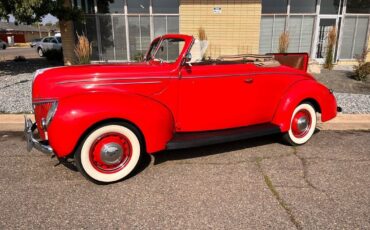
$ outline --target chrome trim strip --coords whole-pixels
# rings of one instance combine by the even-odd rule
[[[230,77],[247,76],[268,75],[296,75],[305,76],[305,74],[301,73],[278,72],[250,72],[252,73],[231,74],[212,75],[206,76],[202,75],[190,76],[183,76],[182,78],[188,79],[193,78],[209,78]],[[130,80],[151,79],[168,79],[173,77],[175,76],[160,76],[156,77],[144,77],[112,78],[108,78],[90,79],[76,80],[72,80],[59,82],[56,84],[71,84],[76,83],[91,82],[91,84],[95,84],[96,81],[99,85],[99,82],[113,81],[122,80]],[[121,84],[144,84],[147,82],[129,82],[127,83],[118,83]],[[116,84],[114,83],[103,83],[106,84]]]
[[[138,77],[120,78],[101,78],[93,79],[95,78],[90,79],[72,80],[59,82],[56,84],[68,84],[73,83],[90,82],[100,82],[109,81],[126,80],[138,80],[143,79],[141,80],[152,79],[167,79],[172,77],[174,76],[162,76],[160,77]]]
[[[143,84],[157,84],[161,83],[161,81],[158,81],[154,82],[121,82],[105,83],[92,83],[88,85],[101,86],[118,85],[126,85]]]
[[[292,75],[307,76],[304,74],[296,73],[278,72],[256,72],[258,73],[253,73],[235,74],[215,75],[205,76],[182,76],[182,79],[186,79],[201,78],[212,78],[229,77],[247,76],[268,75]]]
[[[55,99],[39,99],[41,100],[32,101],[32,104],[35,105],[50,103],[53,103],[58,101]]]

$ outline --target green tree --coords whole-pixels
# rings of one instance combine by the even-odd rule
[[[74,23],[83,20],[82,10],[76,7],[72,7],[72,0],[0,0],[0,18],[9,20],[9,15],[12,14],[17,22],[28,24],[32,24],[41,22],[43,16],[50,14],[58,18],[59,19],[58,26],[60,29],[62,40],[68,42],[63,42],[64,62],[67,63],[74,63],[75,57],[73,52],[75,44],[75,34]],[[103,13],[109,12],[109,4],[113,4],[114,0],[97,0],[98,12]],[[108,29],[112,25],[108,25],[108,22],[102,22],[103,25],[106,24]],[[106,34],[103,29],[102,35],[107,36]],[[104,41],[107,39],[101,39]]]
[[[14,0],[0,0],[0,17],[4,19],[9,19],[9,15],[11,14],[15,17],[16,21],[21,22],[27,24],[31,24],[35,22],[40,22],[43,16],[50,14],[56,17],[60,20],[75,20],[81,17],[81,10],[71,7],[71,0]]]
[[[64,54],[64,63],[74,63],[74,56],[73,52],[74,46],[74,35],[73,22],[81,18],[82,11],[77,8],[73,8],[71,0],[0,0],[0,18],[4,19],[9,20],[9,15],[12,14],[17,22],[28,24],[32,24],[36,22],[41,22],[43,16],[50,14],[58,18],[59,20],[62,38],[62,40],[67,40],[69,41],[63,44],[63,50],[67,50]]]

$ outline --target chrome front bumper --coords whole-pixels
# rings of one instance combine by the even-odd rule
[[[52,154],[53,152],[53,150],[51,146],[50,146],[45,142],[36,140],[33,135],[33,133],[36,128],[36,123],[34,123],[29,119],[25,117],[25,125],[24,134],[26,139],[27,145],[27,150],[30,152],[34,146],[37,150],[38,150],[46,154]]]

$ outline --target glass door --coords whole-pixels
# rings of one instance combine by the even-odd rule
[[[314,56],[315,54],[315,59],[321,63],[323,63],[327,53],[327,46],[328,34],[331,29],[333,26],[337,28],[338,28],[338,17],[329,18],[327,17],[319,17],[319,26],[317,27],[316,38],[315,49]],[[337,31],[337,39],[338,37],[338,29]],[[333,60],[337,60],[335,56]],[[334,51],[334,57],[335,55],[336,51],[335,53]]]

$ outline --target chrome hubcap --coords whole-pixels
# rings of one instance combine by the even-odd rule
[[[299,131],[301,131],[301,132],[306,130],[308,126],[308,121],[306,117],[302,117],[298,119],[297,126]]]
[[[101,150],[100,156],[102,161],[106,164],[109,165],[111,165],[119,163],[121,161],[123,154],[123,150],[122,148],[119,144],[112,142],[111,143],[105,144]]]

